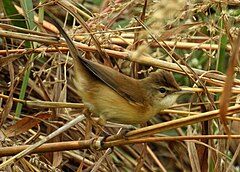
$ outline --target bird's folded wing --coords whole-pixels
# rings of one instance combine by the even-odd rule
[[[80,60],[85,67],[104,83],[115,91],[124,98],[129,101],[133,103],[135,103],[142,104],[144,100],[143,95],[141,91],[142,89],[139,84],[138,80],[132,78],[122,74],[109,67],[104,66],[100,64],[95,63],[85,59],[82,59],[80,56]]]

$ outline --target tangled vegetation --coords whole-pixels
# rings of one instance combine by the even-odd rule
[[[111,0],[78,0],[74,1],[66,0],[43,0],[37,1],[21,0],[2,0],[0,7],[1,12],[0,25],[0,105],[0,170],[7,171],[162,171],[203,171],[234,172],[240,169],[239,97],[240,89],[239,71],[240,25],[240,3],[236,1],[195,1],[169,0],[153,1],[143,0],[137,1]],[[48,18],[53,18],[59,22],[80,50],[85,53],[86,58],[110,67],[129,76],[136,78],[144,78],[153,70],[160,69],[171,71],[182,89],[190,90],[196,93],[181,96],[173,107],[165,110],[155,116],[145,124],[133,126],[135,130],[129,130],[124,126],[108,123],[103,128],[97,124],[94,116],[82,114],[88,113],[85,109],[72,81],[73,74],[72,69],[74,65],[65,42],[60,36],[58,31]]]

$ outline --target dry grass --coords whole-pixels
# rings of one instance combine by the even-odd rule
[[[35,8],[26,10],[23,4],[15,6],[19,13],[25,10],[24,16],[29,25],[26,30],[22,27],[19,19],[6,8],[1,8],[4,16],[0,21],[0,57],[0,101],[1,105],[0,114],[0,138],[1,142],[0,155],[0,170],[13,171],[162,171],[239,171],[240,165],[240,155],[239,100],[240,82],[238,78],[240,37],[239,3],[214,1],[208,2],[193,2],[188,4],[184,1],[110,1],[105,0],[98,4],[87,1],[80,5],[64,0],[59,1],[47,1],[42,4],[35,4]],[[77,96],[72,80],[72,59],[68,54],[68,49],[65,43],[57,37],[58,31],[48,20],[48,15],[59,19],[67,32],[75,41],[77,47],[84,52],[91,59],[102,63],[133,77],[140,78],[145,77],[149,71],[159,68],[173,72],[179,84],[187,87],[183,89],[196,91],[194,95],[181,96],[173,108],[165,110],[157,115],[146,124],[129,131],[122,131],[121,126],[114,124],[108,124],[100,133],[95,121],[91,118],[83,116],[84,106],[81,102],[81,98]],[[35,14],[35,23],[31,21],[33,10]]]

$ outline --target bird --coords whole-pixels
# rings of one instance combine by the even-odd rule
[[[146,78],[140,79],[136,79],[123,74],[110,67],[85,59],[83,52],[79,51],[62,27],[55,21],[51,21],[59,31],[59,32],[64,38],[66,42],[73,60],[73,69],[74,73],[73,82],[76,88],[78,94],[81,98],[85,106],[95,115],[99,117],[99,124],[100,122],[103,126],[107,121],[120,124],[142,124],[146,122],[162,110],[171,107],[176,101],[181,92],[180,88],[173,76],[170,72],[163,70],[152,72]]]

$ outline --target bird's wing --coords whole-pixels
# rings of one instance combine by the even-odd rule
[[[100,65],[102,64],[95,63],[85,59],[81,59],[82,64],[87,68],[98,78],[108,86],[111,88],[124,98],[131,102],[136,103],[143,103],[144,99],[143,98],[143,94],[141,91],[142,88],[140,86],[138,80],[132,78],[122,74],[111,68],[106,66]],[[140,95],[139,93],[140,91]]]

